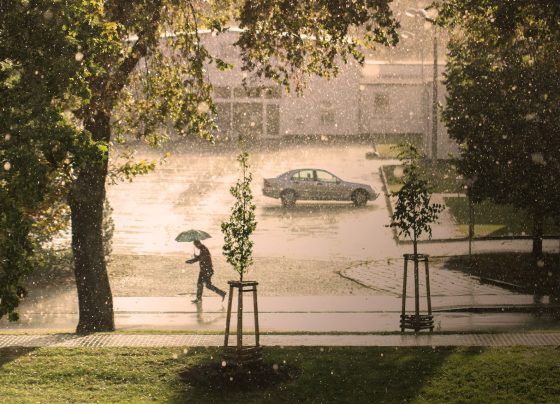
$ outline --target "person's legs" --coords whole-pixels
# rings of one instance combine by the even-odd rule
[[[203,287],[205,280],[205,279],[202,273],[200,273],[198,279],[197,283],[197,287],[196,300],[201,301],[202,299]]]
[[[211,281],[211,276],[210,276],[204,279],[204,281],[206,287],[219,295],[223,298],[226,294],[226,292],[213,285]]]

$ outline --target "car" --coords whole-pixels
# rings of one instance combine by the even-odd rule
[[[378,197],[378,193],[369,185],[365,184],[344,181],[328,171],[322,169],[310,168],[303,168],[291,170],[274,178],[265,178],[263,184],[263,195],[273,198],[280,198],[283,206],[288,207],[293,206],[297,200],[317,200],[352,201],[355,206],[365,206],[369,200],[374,200]]]

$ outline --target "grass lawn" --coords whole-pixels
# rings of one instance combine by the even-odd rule
[[[454,165],[447,161],[439,161],[435,164],[430,161],[423,161],[421,164],[421,171],[431,187],[432,192],[439,193],[465,193],[463,178],[458,174]],[[402,185],[399,174],[395,175],[395,171],[399,171],[400,166],[392,165],[384,165],[383,169],[391,192],[395,192],[399,190]],[[399,169],[395,170],[398,166]]]
[[[379,153],[380,157],[387,158],[397,158],[398,152],[399,154],[398,149],[394,148],[395,144],[376,144],[375,147],[377,152]]]
[[[474,205],[475,236],[531,235],[532,231],[532,218],[524,212],[507,205],[496,205],[489,201],[485,201]],[[445,204],[454,218],[456,223],[460,225],[463,233],[468,236],[468,224],[469,220],[468,207],[468,199],[463,197],[449,197],[445,199]],[[560,234],[560,229],[551,222],[545,224],[545,234]]]
[[[295,370],[292,379],[267,388],[239,391],[186,383],[178,376],[187,369],[211,361],[219,363],[219,350],[199,348],[186,351],[180,348],[96,348],[80,349],[48,348],[34,349],[0,349],[0,395],[3,403],[49,402],[225,402],[232,403],[275,402],[343,402],[347,403],[394,402],[556,402],[560,393],[560,356],[555,348],[452,348],[398,348],[392,347],[350,348],[346,347],[328,348],[310,347],[306,348],[266,348],[264,352],[267,364]]]
[[[471,257],[465,256],[450,257],[445,264],[447,268],[461,271],[485,278],[493,279],[520,286],[525,292],[540,295],[547,295],[560,296],[560,256],[556,254],[545,254],[543,260],[536,262],[531,253],[490,253],[488,254],[478,254]]]

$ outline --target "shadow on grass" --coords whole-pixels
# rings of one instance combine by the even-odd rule
[[[37,348],[25,347],[4,347],[0,349],[0,369],[4,367],[8,363],[12,362],[20,357],[28,354],[34,351]]]
[[[224,393],[241,392],[246,392],[270,388],[276,385],[294,380],[299,375],[299,369],[295,367],[283,364],[263,363],[254,364],[242,367],[228,366],[223,362],[207,362],[188,367],[179,374],[181,380],[186,384],[202,390],[208,390],[219,391]]]
[[[224,400],[229,402],[256,401],[282,402],[291,401],[332,402],[402,402],[414,399],[440,368],[448,356],[454,352],[454,348],[443,347],[413,348],[379,347],[365,349],[356,347],[312,347],[304,348],[265,349],[266,362],[263,369],[266,382],[256,383],[248,379],[237,381],[237,387],[224,389],[224,381],[222,375],[217,379],[211,373],[208,377],[199,371],[211,367],[209,363],[188,367],[181,372],[181,377],[190,387],[179,393],[175,400],[187,402],[195,397],[205,402],[218,402]],[[235,383],[235,380],[226,379],[225,383]],[[213,365],[214,373],[219,363]],[[474,355],[481,351],[472,351]]]

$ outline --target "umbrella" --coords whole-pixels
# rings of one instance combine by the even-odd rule
[[[175,239],[178,242],[192,242],[196,240],[204,240],[212,237],[207,233],[203,231],[191,229],[191,230],[181,232]]]

